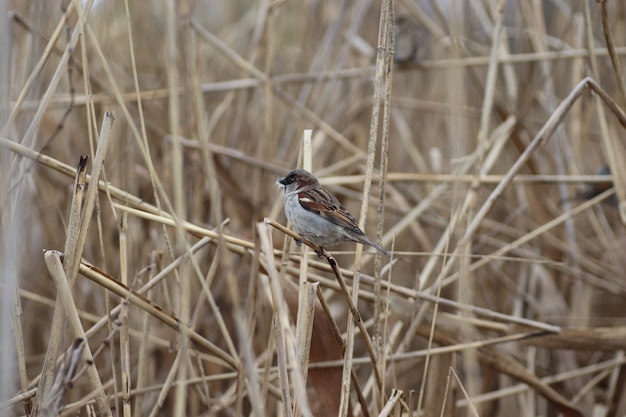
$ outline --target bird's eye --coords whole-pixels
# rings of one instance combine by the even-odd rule
[[[295,182],[295,176],[292,174],[280,179],[281,180],[279,181],[282,185],[286,185],[284,186],[291,184]]]

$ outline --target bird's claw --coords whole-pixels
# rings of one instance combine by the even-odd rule
[[[304,242],[303,238],[298,239],[294,238],[294,240],[297,245],[298,246],[302,246]]]

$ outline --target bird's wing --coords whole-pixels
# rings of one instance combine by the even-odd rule
[[[339,202],[330,192],[321,187],[319,188],[305,190],[298,193],[298,199],[301,206],[305,209],[314,213],[338,226],[345,227],[360,235],[364,234],[360,228],[356,220]]]

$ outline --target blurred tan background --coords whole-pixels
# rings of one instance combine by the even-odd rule
[[[418,415],[417,404],[426,415],[466,415],[462,385],[482,416],[557,415],[566,403],[588,415],[597,410],[623,414],[623,354],[592,331],[614,327],[617,335],[625,325],[624,232],[615,196],[596,203],[548,228],[542,227],[592,197],[599,169],[621,163],[623,129],[614,113],[588,88],[577,98],[561,121],[550,120],[560,103],[588,75],[623,109],[623,75],[610,59],[602,23],[602,2],[574,0],[531,1],[394,1],[395,42],[386,172],[380,173],[382,121],[376,143],[373,184],[365,229],[368,236],[377,236],[379,177],[384,176],[382,245],[396,252],[392,258],[365,257],[361,271],[407,289],[541,323],[588,331],[585,348],[567,350],[567,339],[557,347],[514,342],[493,348],[536,378],[555,376],[562,404],[532,383],[485,360],[489,352],[466,348],[432,357],[427,374],[424,356],[384,362],[385,393],[365,392],[372,416],[377,414],[392,388],[416,392],[410,406],[396,408],[397,415]],[[303,129],[313,129],[313,171],[357,217],[361,204],[371,123],[381,4],[373,1],[136,1],[112,1],[82,2],[80,15],[75,1],[9,1],[7,25],[9,106],[1,136],[75,167],[81,154],[93,155],[105,111],[116,115],[101,179],[169,213],[165,195],[180,218],[210,230],[228,218],[224,233],[254,244],[256,224],[267,217],[286,224],[276,179],[298,165]],[[18,368],[22,368],[32,389],[46,356],[56,289],[43,262],[42,249],[64,250],[74,180],[1,147],[3,263],[15,269],[1,281],[10,301],[15,283],[21,300],[23,336],[5,340],[7,352],[23,345],[23,362],[4,363],[1,370],[14,376],[5,401],[19,392]],[[240,353],[242,330],[250,344],[249,360],[259,368],[275,365],[271,299],[267,294],[267,277],[254,251],[208,246],[197,262],[222,316],[218,318],[206,302],[192,266],[183,267],[154,287],[146,297],[177,316],[189,316],[194,330],[222,348],[228,347],[219,327],[222,320]],[[133,388],[154,387],[132,395],[133,415],[175,415],[174,387],[161,408],[155,407],[158,390],[173,366],[188,366],[187,378],[200,378],[189,391],[184,415],[250,415],[255,408],[228,368],[194,352],[174,365],[181,335],[131,306],[128,322]],[[425,350],[432,321],[449,336],[434,337],[434,346],[448,346],[520,332],[519,323],[443,304],[439,310],[406,292],[384,292],[383,315],[366,295],[358,306],[372,334],[379,332],[385,355]],[[138,289],[200,238],[130,214],[126,237],[128,287]],[[82,257],[117,279],[121,279],[120,236],[122,211],[112,203],[127,205],[100,192]],[[95,363],[115,413],[121,413],[120,384],[118,325],[113,321],[89,340],[92,351],[104,346]],[[120,299],[80,275],[73,293],[85,329],[110,312]],[[463,247],[458,245],[482,205],[547,122],[552,134],[528,158]],[[623,66],[626,3],[608,2],[607,15],[616,55]],[[259,372],[266,415],[283,415],[276,369]],[[341,296],[326,288],[326,296],[343,333],[349,313]],[[350,269],[354,259],[354,243],[332,248],[340,266]],[[83,375],[66,394],[65,404],[87,400]],[[300,250],[280,232],[272,231],[274,249]],[[294,270],[283,268],[274,258],[286,281],[297,282],[298,256],[288,261]],[[354,366],[363,385],[373,377],[370,362]],[[66,64],[61,58],[75,31],[80,35]],[[354,357],[367,357],[361,338],[356,337]],[[333,280],[332,274],[314,264],[312,273]],[[449,366],[460,378],[447,388]],[[363,415],[353,392],[351,413]],[[610,360],[610,365],[586,372],[586,367]],[[207,382],[202,377],[224,373],[223,380]],[[14,405],[10,415],[24,415],[24,406]],[[375,294],[374,286],[364,282],[363,293]],[[318,393],[309,385],[313,404]],[[64,350],[73,338],[66,332]],[[86,402],[77,408],[86,416]]]

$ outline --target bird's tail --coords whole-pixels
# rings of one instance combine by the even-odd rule
[[[369,241],[368,244],[376,249],[383,254],[387,256],[389,256],[389,252],[376,243]]]

